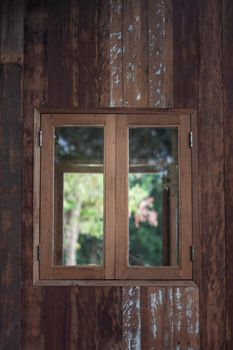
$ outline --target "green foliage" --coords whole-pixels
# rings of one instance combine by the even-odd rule
[[[178,132],[177,128],[129,128],[129,160],[131,166],[152,167],[154,173],[129,173],[129,247],[130,251],[129,262],[132,266],[142,265],[157,266],[163,264],[162,213],[162,196],[164,188],[169,188],[175,194],[178,190],[178,149],[177,140]],[[65,173],[64,178],[64,243],[65,249],[71,240],[72,232],[77,236],[76,247],[76,264],[101,264],[103,259],[103,209],[104,193],[103,174],[83,173]],[[55,159],[56,165],[68,165],[77,166],[103,164],[104,152],[104,130],[100,127],[62,127],[55,130]]]
[[[104,192],[103,189],[103,174],[83,173],[64,173],[64,200],[63,204],[64,208],[64,250],[69,243],[69,233],[73,228],[76,232],[77,237],[76,254],[76,263],[81,265],[86,264],[101,264],[103,257],[103,199]]]
[[[129,203],[134,203],[130,206],[130,210],[132,209],[129,221],[129,236],[130,252],[129,263],[134,266],[141,265],[157,266],[162,265],[162,179],[161,174],[130,174],[129,177],[130,198]],[[150,207],[148,208],[147,213],[156,212],[157,220],[157,225],[153,225],[147,220],[141,220],[139,224],[137,224],[136,216],[137,212],[140,208],[140,204],[147,199],[147,203],[149,198],[153,199]],[[138,194],[139,193],[138,188],[140,188],[140,193],[145,195],[140,197]]]

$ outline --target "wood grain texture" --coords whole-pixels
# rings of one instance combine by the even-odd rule
[[[166,107],[173,106],[173,17],[172,0],[148,0],[148,66],[149,74],[148,78],[149,82],[149,107]]]
[[[112,350],[122,349],[121,311],[119,307],[119,300],[121,300],[121,288],[105,287],[81,287],[74,290],[76,291],[72,293],[72,302],[71,325],[72,334],[71,345],[71,350],[79,349],[82,350],[90,350],[94,349],[99,350],[103,350],[114,349]]]
[[[223,102],[222,79],[222,55],[221,36],[222,30],[221,1],[215,0],[207,0],[206,2],[198,1],[200,49],[201,61],[200,59],[198,106],[199,126],[199,158],[200,180],[199,185],[200,192],[199,203],[201,247],[201,269],[200,298],[200,317],[201,345],[203,349],[226,349],[226,339],[225,335],[226,323],[226,291],[225,268],[225,225],[224,218],[225,214],[224,195],[224,155],[223,132]]]
[[[78,76],[78,105],[81,107],[97,107],[99,102],[98,87],[98,35],[97,31],[98,23],[98,18],[97,3],[94,1],[90,1],[81,0],[77,3],[79,3],[78,39],[78,46],[79,50],[78,59],[77,63],[79,71]]]
[[[44,322],[43,324],[45,336],[45,350],[54,349],[59,350],[70,349],[71,329],[71,295],[70,293],[71,291],[69,287],[58,287],[60,288],[52,287],[48,287],[45,289],[44,306]]]
[[[32,214],[33,200],[32,196],[33,180],[33,107],[43,105],[47,100],[47,43],[48,23],[47,8],[45,2],[37,0],[31,1],[27,0],[25,3],[24,38],[25,43],[24,50],[24,94],[23,99],[24,119],[23,124],[23,168],[22,191],[22,239],[21,243],[22,273],[21,277],[22,281],[21,316],[21,348],[24,350],[36,349],[34,350],[44,350],[44,337],[42,325],[43,313],[42,314],[43,289],[32,286],[33,247],[33,218]]]
[[[97,76],[98,82],[98,107],[105,106],[109,106],[110,102],[110,19],[110,1],[102,0],[98,0],[98,23],[97,34],[98,46],[97,44],[98,54]]]
[[[137,286],[133,287],[122,287],[122,313],[123,321],[122,325],[123,339],[123,350],[127,350],[130,349],[135,350],[140,349],[141,335],[141,316],[140,293],[140,287]]]
[[[109,20],[110,24],[110,83],[109,81],[110,87],[110,102],[109,106],[112,107],[123,107],[123,45],[123,0],[114,0],[110,2],[110,16]]]
[[[129,107],[144,106],[148,106],[148,57],[147,53],[148,39],[147,30],[148,26],[147,21],[147,0],[129,0],[124,2],[123,11],[123,94],[124,106]]]
[[[58,107],[65,106],[71,106],[73,101],[73,96],[72,92],[73,88],[73,74],[72,70],[73,62],[73,52],[72,47],[73,41],[71,7],[72,1],[70,0],[58,1],[53,0],[48,2],[48,102],[50,106]]]
[[[232,89],[233,73],[233,64],[232,60],[233,50],[233,42],[232,38],[233,28],[232,17],[233,9],[233,5],[232,1],[224,0],[223,5],[222,19],[223,23],[222,35],[223,45],[223,81],[224,103],[224,141],[225,163],[225,206],[226,252],[226,275],[227,297],[226,305],[227,317],[227,350],[233,348],[233,258],[232,256],[233,246],[232,230],[233,194],[233,131],[232,115],[233,111],[233,93]]]
[[[23,50],[24,32],[24,0],[11,0],[7,1],[1,1],[0,8],[0,21],[1,25],[0,29],[1,35],[0,42],[1,40],[0,51],[1,54],[0,59],[1,63],[22,63],[24,54]]]
[[[197,72],[198,67],[197,44],[198,46],[197,37],[198,28],[197,27],[198,22],[197,13],[197,0],[192,1],[182,0],[173,0],[173,36],[174,58],[173,62],[174,96],[174,106],[177,108],[197,108],[197,81],[198,77]]]
[[[33,106],[47,104],[52,107],[86,107],[122,106],[124,100],[132,107],[155,105],[161,96],[149,84],[148,68],[153,66],[154,56],[148,56],[148,40],[154,45],[152,33],[158,15],[154,12],[147,13],[147,4],[158,5],[162,0],[151,2],[137,0],[128,2],[120,0],[104,1],[49,1],[27,0],[25,5],[24,130],[23,152],[22,261],[21,335],[21,349],[29,350],[61,348],[98,349],[155,349],[162,345],[161,349],[201,349],[224,349],[224,308],[223,299],[225,287],[224,281],[223,194],[222,164],[223,159],[221,102],[219,102],[220,80],[220,28],[219,24],[221,13],[218,0],[199,1],[200,72],[199,101],[200,118],[199,129],[201,136],[200,146],[201,174],[200,200],[202,215],[201,231],[203,238],[201,301],[202,323],[202,346],[199,342],[198,309],[198,288],[161,286],[151,287],[84,287],[44,288],[32,286],[32,178]],[[197,1],[173,0],[174,22],[174,106],[179,107],[197,107]],[[224,78],[225,86],[225,131],[227,135],[225,146],[226,162],[226,184],[227,192],[226,203],[228,251],[228,344],[231,349],[232,308],[231,283],[231,194],[232,179],[231,174],[232,133],[231,122],[231,76],[228,70],[231,64],[231,2],[224,0],[225,38]],[[16,49],[23,32],[15,30],[16,18],[21,18],[21,1],[4,4],[5,8],[15,7],[8,18],[13,27],[1,34],[2,45],[7,53],[5,60],[22,62],[22,52]],[[168,85],[163,94],[167,99],[163,106],[169,107],[168,91],[172,87]],[[133,60],[137,66],[135,76],[127,65]],[[123,50],[127,45],[130,49],[123,62]],[[8,303],[3,310],[13,310],[13,304]],[[14,43],[16,50],[7,49],[10,42]],[[51,335],[45,328],[45,324],[51,329]],[[127,72],[131,74],[128,83],[126,77]],[[10,319],[0,317],[5,322]],[[19,336],[16,329],[14,337]],[[6,274],[11,265],[7,265]],[[49,6],[49,21],[47,6]]]
[[[200,346],[198,334],[199,332],[199,296],[198,289],[194,288],[168,288],[156,287],[146,288],[142,287],[141,292],[142,334],[141,350],[152,349],[159,349],[170,350],[178,348],[182,350],[191,349],[199,350]]]
[[[0,306],[1,310],[0,315],[0,349],[20,349],[20,279],[21,269],[20,265],[21,261],[20,252],[21,228],[21,203],[22,155],[22,105],[21,101],[22,93],[22,69],[20,65],[16,64],[0,64],[0,160],[1,164],[0,173],[0,200],[1,204],[0,211],[1,240],[0,247],[0,279],[1,283],[0,294]]]

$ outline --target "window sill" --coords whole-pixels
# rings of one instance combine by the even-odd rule
[[[39,280],[34,283],[34,285],[39,286],[91,286],[95,287],[99,286],[114,287],[131,287],[135,286],[156,287],[197,287],[197,285],[194,281],[190,280],[146,280],[148,281],[142,280]]]

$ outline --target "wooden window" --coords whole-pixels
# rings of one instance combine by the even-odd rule
[[[67,284],[79,282],[115,280],[121,281],[166,280],[192,280],[193,219],[192,186],[192,139],[191,120],[193,116],[192,111],[182,110],[164,112],[160,110],[118,110],[112,109],[92,112],[70,111],[60,112],[35,110],[34,186],[34,281],[62,281]]]

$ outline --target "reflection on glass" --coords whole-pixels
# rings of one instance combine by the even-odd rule
[[[168,128],[158,128],[152,127],[136,128],[129,128],[129,173],[128,177],[129,191],[129,265],[134,266],[173,266],[178,265],[178,242],[179,179],[178,166],[178,129],[174,127]]]
[[[78,265],[103,265],[103,251],[104,229],[103,224],[104,202],[104,178],[103,173],[104,151],[104,130],[100,127],[61,127],[55,129],[55,152],[54,213],[54,264],[59,265],[71,266]]]

